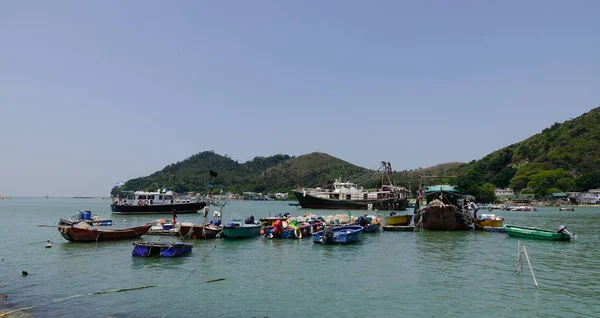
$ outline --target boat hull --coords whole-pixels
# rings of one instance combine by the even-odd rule
[[[223,236],[226,238],[242,238],[255,237],[260,235],[261,228],[261,224],[245,224],[242,226],[232,226],[234,227],[226,226],[223,227]]]
[[[304,195],[304,193],[299,191],[293,191],[299,203],[302,208],[323,209],[363,210],[369,210],[369,206],[371,205],[372,209],[385,210],[404,210],[408,207],[408,202],[406,199],[394,198],[363,200],[342,200],[321,198],[313,196],[309,194]]]
[[[193,244],[187,243],[178,242],[172,243],[150,242],[139,242],[133,243],[134,247],[132,252],[132,256],[137,257],[143,257],[156,256],[160,255],[162,257],[176,257],[193,252],[192,251]]]
[[[469,220],[465,220],[463,216],[458,211],[456,207],[451,205],[447,205],[443,206],[430,206],[426,208],[424,212],[420,213],[422,228],[426,230],[445,231],[458,231],[471,229],[470,228]]]
[[[528,227],[522,227],[507,225],[504,227],[509,236],[523,238],[524,238],[553,241],[570,241],[572,237],[567,234],[563,233],[557,233],[553,231],[534,228]]]
[[[476,219],[472,221],[476,230],[482,230],[486,227],[499,228],[503,228],[504,219],[498,220],[488,220]]]
[[[152,225],[153,224],[146,224],[141,226],[122,230],[108,230],[88,229],[84,229],[72,226],[58,226],[58,231],[66,240],[76,242],[91,242],[112,241],[134,239],[146,234]]]
[[[181,236],[188,237],[195,239],[211,239],[216,238],[218,234],[222,232],[222,228],[217,226],[211,225],[206,225],[204,226],[200,225],[188,226],[184,225],[180,225],[180,232]]]
[[[205,202],[196,202],[192,203],[171,204],[157,205],[119,205],[111,204],[111,210],[113,214],[171,214],[174,210],[176,214],[192,213],[196,213],[207,205]]]
[[[333,232],[333,236],[329,239],[326,239],[324,231],[318,231],[312,235],[313,242],[316,244],[348,244],[357,242],[360,238],[363,228],[362,226],[343,226],[341,227],[333,228],[329,229]]]
[[[410,224],[412,217],[412,215],[403,215],[389,216],[384,218],[384,222],[386,226],[406,226]]]

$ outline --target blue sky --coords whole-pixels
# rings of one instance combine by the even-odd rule
[[[105,195],[116,182],[152,173],[166,165],[207,149],[242,161],[278,153],[299,155],[318,150],[368,168],[388,159],[397,171],[446,162],[476,160],[495,150],[524,139],[555,123],[574,118],[600,105],[600,29],[598,1],[320,1],[257,1],[3,1],[0,9],[0,194],[44,196]]]

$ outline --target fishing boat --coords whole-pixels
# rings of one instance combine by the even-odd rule
[[[346,226],[331,228],[327,227],[323,230],[312,234],[313,243],[318,244],[347,244],[357,242],[360,238],[361,234],[363,231],[363,227],[355,225],[356,226]]]
[[[482,230],[486,227],[498,228],[502,228],[503,229],[504,218],[496,216],[495,214],[483,214],[479,217],[473,219],[473,223],[475,228],[475,230]]]
[[[378,232],[381,226],[381,218],[377,216],[365,214],[366,215],[360,216],[354,222],[355,225],[363,226],[363,233],[373,233]]]
[[[308,188],[294,190],[294,194],[302,208],[325,209],[364,210],[370,210],[374,209],[383,210],[404,210],[407,206],[407,199],[410,193],[407,189],[393,185],[391,179],[392,171],[390,162],[382,162],[381,170],[381,188],[369,191],[352,182],[335,179],[332,189],[312,188]]]
[[[223,227],[223,236],[226,238],[245,238],[259,236],[261,231],[262,226],[260,222],[254,221],[254,216],[249,216],[243,221],[240,219],[233,219],[225,225]]]
[[[559,211],[574,211],[574,208],[572,207],[561,207],[560,206]]]
[[[424,192],[427,201],[427,207],[416,211],[415,224],[427,230],[449,231],[469,230],[472,226],[472,221],[473,217],[470,211],[463,206],[464,196],[454,186],[448,185],[437,185],[428,187]]]
[[[264,229],[264,235],[266,238],[273,239],[277,238],[282,239],[300,239],[308,237],[315,232],[319,231],[323,226],[323,222],[319,221],[315,222],[303,222],[299,224],[295,224],[284,221],[279,220],[274,222],[272,226],[266,227]]]
[[[391,212],[389,217],[388,215],[384,218],[384,222],[385,226],[407,226],[409,225],[411,221],[413,216],[408,214],[400,215],[397,214],[397,212]]]
[[[143,257],[156,256],[160,255],[162,257],[176,257],[191,253],[192,252],[193,244],[189,243],[177,242],[170,243],[166,242],[133,242],[134,248],[131,255],[134,257]]]
[[[274,222],[278,221],[285,221],[290,217],[290,213],[281,214],[281,213],[275,216],[270,216],[259,219],[263,226],[272,226]]]
[[[81,242],[91,242],[112,241],[134,239],[146,234],[152,225],[151,223],[132,228],[117,230],[106,230],[94,229],[86,223],[80,223],[74,226],[58,226],[59,233],[68,241]]]
[[[180,225],[180,234],[184,237],[188,237],[194,239],[209,239],[216,238],[222,231],[222,226],[215,224],[211,224],[199,225],[187,222],[181,222]]]
[[[541,240],[560,241],[568,241],[576,239],[576,235],[570,233],[564,225],[559,226],[556,231],[535,228],[533,227],[528,227],[509,225],[505,225],[504,227],[509,236],[524,238],[528,238]]]
[[[69,218],[59,218],[59,225],[68,226],[72,226],[82,222],[84,222],[92,226],[112,226],[113,224],[112,220],[106,219],[101,218],[96,215],[92,215],[91,211],[82,211],[80,210],[73,216]]]
[[[177,214],[190,213],[196,213],[208,204],[198,197],[179,196],[175,193],[171,191],[164,191],[160,190],[155,192],[137,191],[121,191],[119,195],[112,198],[111,211],[115,214],[159,214],[176,212]]]

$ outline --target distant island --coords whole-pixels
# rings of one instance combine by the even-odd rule
[[[394,183],[416,191],[425,176],[456,175],[455,183],[464,193],[472,195],[482,202],[494,202],[499,189],[511,188],[507,191],[541,199],[556,194],[600,188],[600,106],[574,119],[561,123],[556,123],[539,133],[525,140],[495,151],[481,159],[466,163],[455,162],[442,164],[432,167],[393,172]],[[212,151],[203,151],[180,162],[174,163],[148,176],[129,180],[121,187],[112,187],[111,196],[119,190],[154,190],[166,188],[181,193],[191,192],[208,193],[211,188],[218,192],[222,191],[242,194],[247,191],[259,193],[270,192],[291,193],[294,188],[322,186],[327,188],[339,177],[349,178],[367,173],[371,170],[350,163],[325,153],[316,152],[296,157],[284,154],[278,154],[267,157],[257,157],[241,164],[227,155],[220,155]],[[377,187],[377,184],[364,184],[365,187]]]

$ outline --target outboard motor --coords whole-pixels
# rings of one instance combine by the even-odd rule
[[[330,228],[326,227],[323,231],[323,237],[321,238],[321,242],[322,244],[326,244],[332,241],[333,237],[333,232]]]
[[[245,222],[245,224],[254,224],[255,220],[254,222],[254,216],[252,215],[248,215],[250,216],[246,217]]]
[[[571,233],[568,231],[566,226],[562,225],[561,225],[557,228],[556,233],[560,233],[568,235],[571,239],[575,239],[578,237],[572,233]]]

